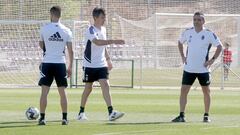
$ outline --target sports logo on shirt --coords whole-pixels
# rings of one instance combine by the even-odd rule
[[[94,34],[94,27],[92,26],[89,28],[90,34]]]
[[[62,40],[60,33],[59,35],[59,32],[56,32],[56,33],[51,36],[50,36],[48,40],[51,41],[58,41],[63,42],[63,38]]]
[[[205,37],[204,36],[203,34],[201,38],[203,41]]]
[[[93,26],[92,25],[89,29],[90,34],[93,34],[98,37],[98,33],[95,31]]]

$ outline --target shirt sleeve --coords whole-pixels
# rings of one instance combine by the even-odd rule
[[[216,35],[215,33],[211,32],[210,33],[210,37],[209,35],[210,39],[210,43],[214,46],[217,47],[215,46],[222,45],[221,41],[219,39]]]
[[[182,32],[179,38],[179,42],[183,44],[187,41],[186,30]]]
[[[87,30],[86,35],[87,39],[91,41],[94,39],[99,39],[97,35],[96,31],[95,31],[93,26],[90,26]]]

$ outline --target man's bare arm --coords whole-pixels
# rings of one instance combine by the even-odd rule
[[[182,60],[183,64],[186,64],[186,58],[183,51],[183,45],[179,40],[178,43],[178,47]]]
[[[72,69],[73,59],[73,55],[72,42],[67,42],[67,46],[69,58],[69,62],[68,69],[67,68],[68,77],[70,77],[72,73]]]
[[[39,45],[42,50],[44,50],[45,46],[44,41],[39,41]]]
[[[216,50],[215,53],[212,58],[204,63],[204,66],[207,67],[211,66],[218,57],[222,51],[222,45],[218,45]]]
[[[93,39],[92,42],[97,45],[100,46],[108,45],[113,44],[117,44],[122,45],[120,44],[125,44],[125,41],[123,40],[105,40],[97,39]]]

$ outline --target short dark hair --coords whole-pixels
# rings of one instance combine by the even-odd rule
[[[195,12],[194,15],[195,16],[199,16],[204,20],[205,20],[205,16],[204,16],[203,12],[197,11],[199,12]]]
[[[101,13],[102,14],[105,16],[106,14],[105,13],[105,9],[104,8],[96,7],[95,7],[92,12],[92,16],[95,17],[99,17]]]
[[[196,16],[200,16],[204,17],[204,14],[202,12],[198,11],[199,12],[195,12],[194,15],[194,16],[198,15]]]
[[[193,16],[198,15],[198,16],[202,16],[204,19],[204,15],[203,12],[197,11],[199,12],[195,12]]]
[[[50,13],[55,16],[59,18],[61,17],[61,7],[59,6],[54,6],[50,9]]]

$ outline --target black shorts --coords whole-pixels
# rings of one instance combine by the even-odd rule
[[[63,63],[42,63],[40,66],[40,75],[41,77],[38,84],[39,86],[44,85],[48,86],[50,87],[54,79],[55,79],[57,86],[58,87],[66,87],[68,86],[67,81],[66,69],[66,65]]]
[[[182,81],[182,85],[192,85],[194,82],[197,77],[198,79],[198,80],[201,86],[209,86],[210,84],[210,74],[208,73],[191,73],[184,71],[183,74]]]
[[[95,68],[83,67],[83,73],[84,71],[83,78],[83,82],[91,82],[98,81],[100,79],[109,79],[109,72],[107,67],[97,68]]]

